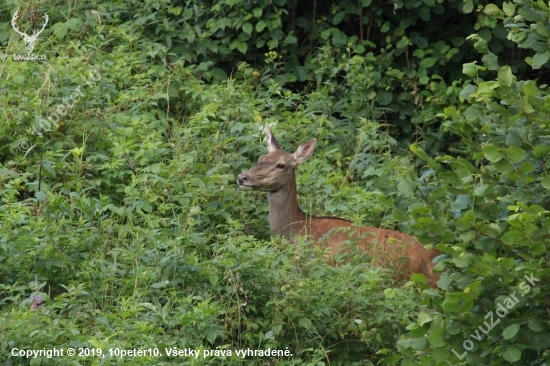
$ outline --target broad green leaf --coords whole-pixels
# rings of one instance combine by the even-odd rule
[[[422,48],[426,48],[429,44],[427,39],[422,37],[417,37],[414,39],[414,43],[419,47]],[[418,49],[414,51],[423,51],[419,49]],[[414,53],[413,54],[414,56]]]
[[[531,65],[533,69],[539,69],[545,64],[546,64],[549,59],[550,55],[550,50],[546,50],[546,51],[541,53],[539,52],[535,54],[532,58],[532,63]]]
[[[347,43],[348,39],[347,35],[343,32],[342,31],[338,31],[333,35],[332,40],[332,44],[337,47],[343,46]]]
[[[263,31],[267,25],[267,22],[260,20],[256,25],[256,31],[259,33]]]
[[[25,80],[25,77],[22,75],[15,75],[12,79],[13,82],[17,84],[23,84]]]
[[[504,352],[502,353],[502,357],[507,361],[512,363],[517,361],[520,360],[521,356],[521,352],[518,348],[511,346],[507,347],[506,347]]]
[[[300,318],[298,322],[298,325],[306,329],[307,330],[311,329],[312,325],[312,323],[310,319],[305,317],[304,318]]]
[[[409,45],[409,41],[408,37],[402,37],[400,41],[396,44],[396,48],[398,49],[402,49]]]
[[[167,286],[169,282],[170,281],[166,280],[164,281],[158,282],[151,284],[150,288],[163,288]]]
[[[384,294],[385,298],[389,299],[393,299],[397,297],[397,293],[395,289],[391,288],[388,288],[384,290]]]
[[[469,85],[466,85],[459,95],[461,98],[466,99],[472,95],[473,94],[477,92],[477,86],[472,84],[467,84]]]
[[[297,38],[294,36],[291,35],[287,36],[284,40],[284,44],[295,44],[297,42]]]
[[[530,330],[537,332],[539,332],[543,330],[543,328],[540,322],[536,319],[530,319],[528,323],[528,326]]]
[[[437,328],[429,331],[428,338],[430,342],[433,347],[441,347],[445,346],[446,342],[444,338],[445,333],[446,329],[443,327],[439,328]]]
[[[246,54],[247,49],[248,47],[247,43],[243,42],[240,42],[237,46],[237,48],[241,53]]]
[[[247,22],[243,24],[242,28],[243,32],[247,33],[247,34],[251,35],[251,34],[253,30],[253,25],[251,23]]]
[[[37,191],[35,194],[36,199],[40,202],[42,202],[46,201],[47,197],[47,195],[42,191]]]
[[[470,13],[473,11],[474,5],[473,0],[463,0],[462,9],[462,11],[466,14]]]
[[[425,275],[420,273],[416,273],[412,275],[411,276],[411,280],[416,283],[425,284],[427,283],[427,279]]]
[[[64,38],[68,31],[68,26],[64,23],[62,23],[56,28],[54,33],[57,38],[58,39],[60,40]],[[59,24],[58,22],[57,24]]]
[[[457,196],[455,201],[451,203],[451,208],[454,210],[463,210],[469,207],[470,199],[469,195],[461,194]]]
[[[383,91],[379,91],[376,95],[377,100],[379,104],[384,106],[389,104],[391,103],[393,98],[393,94],[389,91],[387,91],[381,90]]]
[[[68,20],[65,23],[68,28],[75,30],[80,30],[82,22],[80,19],[76,18],[72,18]]]
[[[502,151],[495,146],[493,145],[486,145],[483,149],[483,154],[487,160],[488,160],[492,162],[497,162],[502,159],[504,155]]]
[[[487,14],[498,18],[502,18],[504,16],[503,12],[494,4],[490,3],[485,6],[484,11]]]
[[[538,145],[534,147],[532,151],[534,157],[536,158],[540,158],[546,154],[550,151],[550,147],[542,145]]]
[[[522,245],[526,243],[525,234],[525,232],[512,228],[512,229],[505,233],[501,238],[501,239],[504,244],[511,245]]]
[[[512,2],[505,1],[503,4],[503,10],[506,15],[506,16],[510,17],[514,15],[515,11],[515,7]]]
[[[477,74],[478,68],[476,64],[472,62],[473,63],[467,63],[463,64],[462,72],[467,75],[471,77],[475,77]]]
[[[333,25],[338,25],[344,18],[346,13],[344,11],[340,11],[334,16],[333,21],[332,20]]]
[[[263,10],[262,8],[258,7],[253,10],[253,15],[258,18],[262,16]]]
[[[514,146],[510,146],[506,151],[507,159],[510,163],[517,163],[525,159],[526,153],[524,150],[518,147]]]
[[[489,70],[498,70],[499,66],[498,63],[498,56],[490,52],[486,53],[482,58],[483,65]]]
[[[550,176],[546,176],[541,179],[541,184],[544,188],[549,189],[550,189]]]
[[[418,324],[421,326],[434,320],[433,316],[423,311],[422,311],[418,313]]]
[[[424,68],[426,69],[431,67],[435,64],[436,60],[436,59],[432,57],[430,57],[423,59],[420,63],[420,67]]]
[[[479,52],[484,54],[488,52],[488,44],[486,40],[482,38],[479,38],[478,40],[474,42],[474,48]]]
[[[520,329],[520,325],[516,323],[517,324],[513,324],[504,329],[503,334],[504,339],[510,339],[514,337],[518,332]]]

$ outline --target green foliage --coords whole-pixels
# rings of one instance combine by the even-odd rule
[[[460,109],[449,107],[442,116],[448,119],[442,124],[448,131],[461,136],[460,156],[447,155],[432,159],[418,149],[417,155],[427,162],[438,178],[423,189],[433,202],[439,199],[438,205],[431,204],[424,207],[426,213],[433,215],[442,204],[450,209],[442,219],[448,231],[438,238],[438,248],[450,257],[438,264],[438,268],[453,268],[439,282],[441,288],[447,291],[444,297],[434,296],[431,301],[433,312],[420,314],[409,335],[400,341],[400,351],[433,366],[450,362],[454,364],[541,364],[548,359],[550,329],[547,322],[541,323],[550,306],[545,288],[549,278],[548,238],[550,233],[548,182],[550,131],[547,116],[550,99],[546,86],[539,87],[534,81],[518,81],[508,66],[491,66],[492,61],[484,57],[484,67],[466,63],[462,71],[473,78],[461,94],[466,103]],[[494,6],[485,6],[485,12],[501,18],[503,13],[513,14],[513,5],[505,3],[503,12]],[[485,80],[478,76],[484,69],[499,71],[495,80]],[[429,231],[420,215],[413,229],[419,234]],[[422,342],[424,335],[429,337],[438,333],[437,341]],[[510,38],[516,34],[516,29],[512,28]],[[531,15],[527,8],[520,11]]]

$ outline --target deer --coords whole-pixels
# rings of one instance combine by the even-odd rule
[[[296,242],[299,237],[304,237],[319,247],[328,249],[327,263],[335,265],[335,256],[349,243],[357,242],[361,251],[365,251],[381,266],[393,265],[399,279],[403,279],[415,273],[421,273],[426,277],[428,285],[434,289],[439,278],[438,274],[432,272],[435,266],[433,259],[441,253],[437,250],[424,247],[415,237],[393,230],[372,227],[356,226],[350,221],[341,218],[329,217],[318,217],[306,214],[299,206],[297,196],[296,167],[311,158],[315,149],[317,140],[313,139],[298,146],[294,153],[284,152],[266,122],[265,126],[267,154],[260,156],[257,165],[238,175],[237,182],[239,188],[251,191],[266,191],[268,196],[270,232],[272,236],[282,236],[292,243]]]

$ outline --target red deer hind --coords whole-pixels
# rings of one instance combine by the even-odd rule
[[[340,251],[344,242],[356,239],[362,250],[367,251],[382,265],[392,264],[398,271],[410,274],[421,273],[425,275],[430,286],[435,288],[439,275],[432,273],[434,267],[433,258],[440,254],[437,250],[427,249],[413,237],[396,231],[371,227],[359,227],[353,226],[352,222],[340,218],[324,217],[316,217],[308,215],[301,210],[298,204],[295,172],[297,165],[309,159],[313,154],[316,144],[316,138],[301,144],[293,154],[282,151],[280,145],[266,123],[265,129],[268,154],[260,157],[257,165],[238,176],[237,182],[240,188],[247,190],[268,191],[270,234],[283,236],[291,242],[298,236],[305,236],[321,246],[330,248],[330,254],[329,262],[333,262],[333,257]]]

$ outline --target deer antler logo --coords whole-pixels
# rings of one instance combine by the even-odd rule
[[[47,14],[44,15],[45,22],[40,30],[34,31],[32,35],[29,35],[24,32],[22,32],[16,27],[16,22],[19,16],[19,10],[17,10],[13,16],[11,23],[13,28],[23,39],[25,43],[25,47],[29,56],[31,54],[34,48],[34,44],[36,41],[39,35],[45,28],[48,22],[49,18]]]

